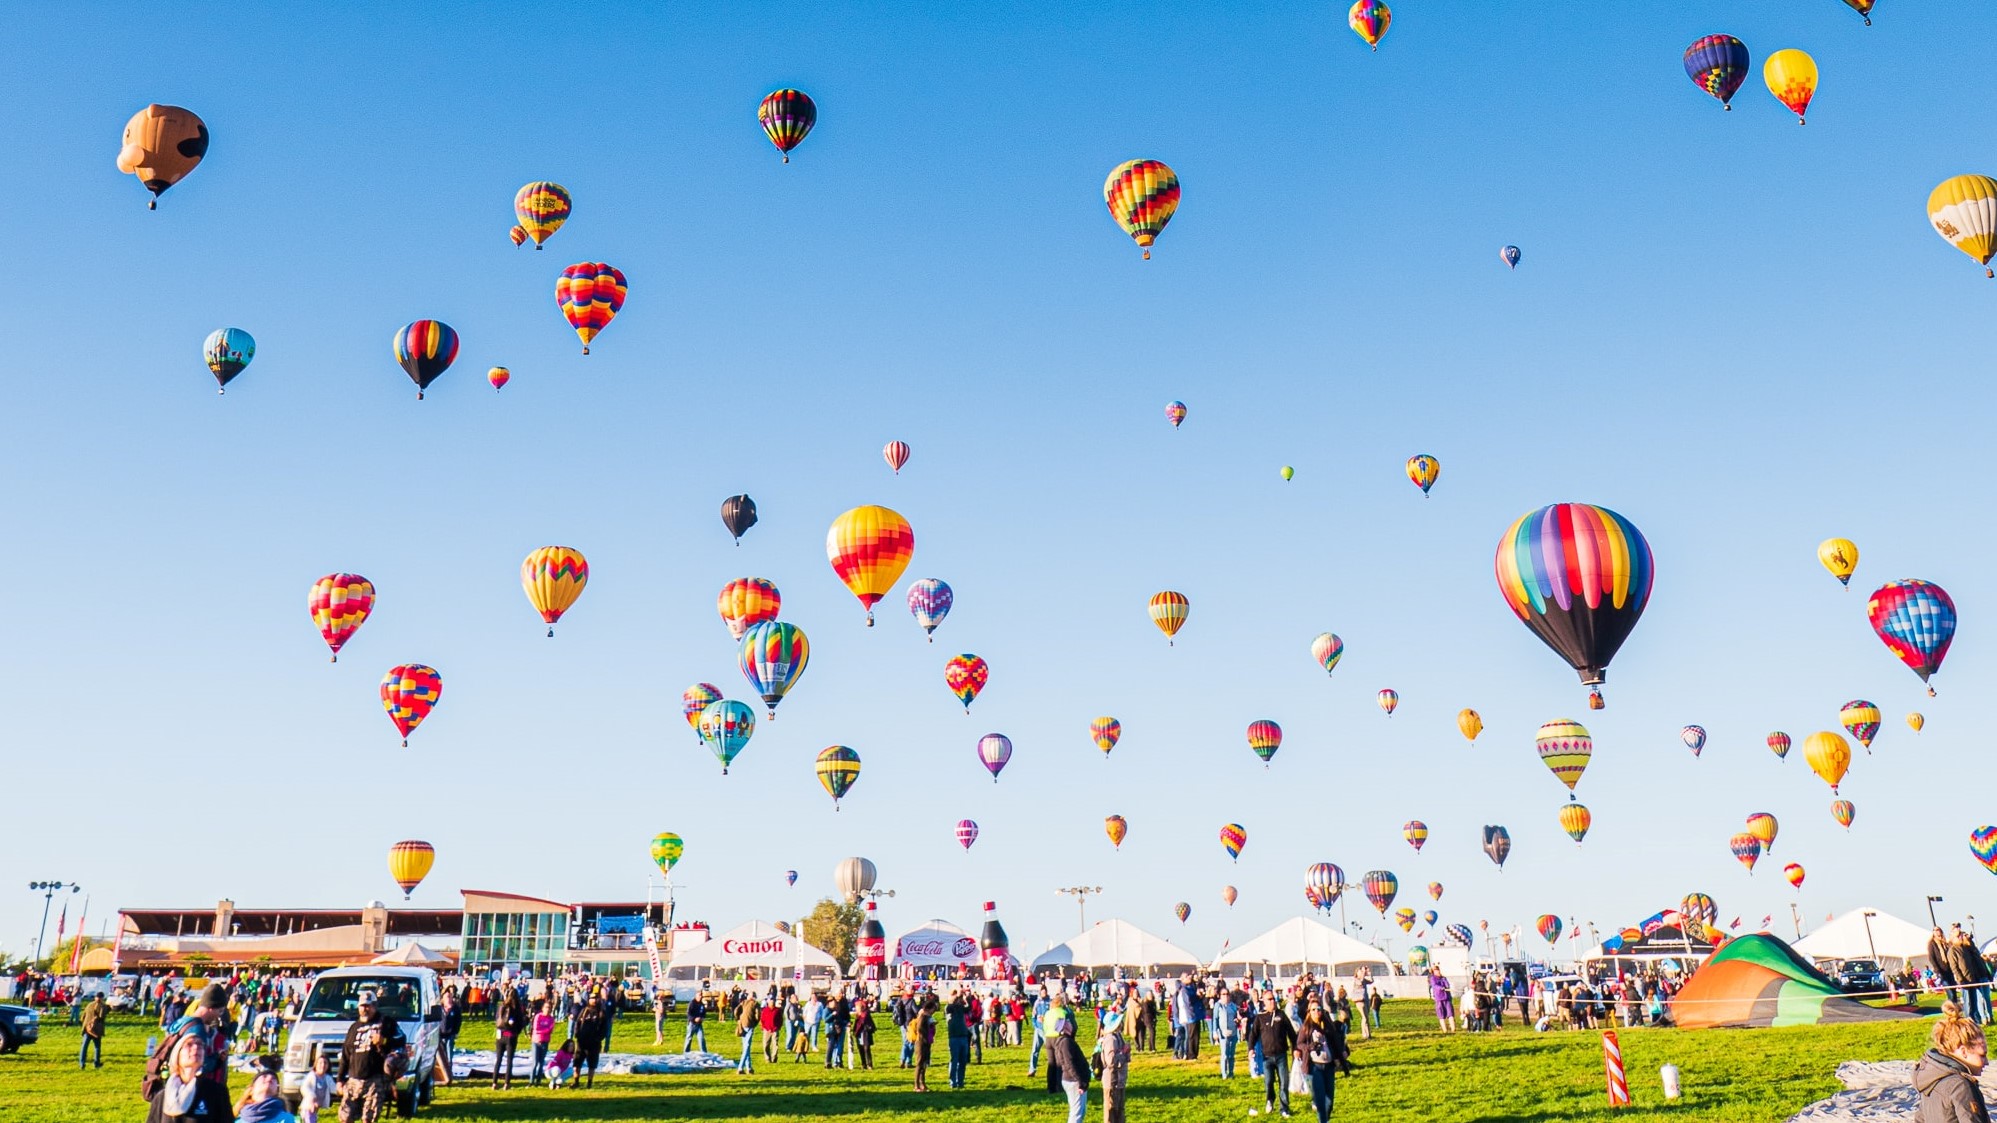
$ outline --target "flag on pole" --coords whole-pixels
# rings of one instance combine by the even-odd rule
[[[69,973],[74,976],[80,974],[80,961],[82,956],[84,940],[84,935],[87,925],[87,912],[89,900],[87,896],[85,903],[80,912],[77,938],[73,945]]]

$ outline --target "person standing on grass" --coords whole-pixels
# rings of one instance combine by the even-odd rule
[[[519,1036],[526,1024],[526,1017],[515,996],[509,992],[500,1004],[494,1016],[496,1042],[495,1063],[492,1086],[496,1090],[500,1088],[503,1076],[506,1089],[510,1089],[517,1058]]]
[[[774,1064],[780,1056],[779,1042],[783,1021],[783,1008],[773,988],[765,994],[757,1009],[757,1022],[763,1032],[763,1051],[767,1062]],[[745,994],[742,999],[746,1002],[756,1002],[753,998]]]
[[[1288,1078],[1290,1052],[1297,1040],[1296,1029],[1278,1005],[1277,997],[1272,993],[1265,993],[1262,999],[1263,1007],[1250,1026],[1260,1052],[1264,1084],[1265,1114],[1275,1114],[1280,1099],[1282,1116],[1290,1117]]]
[[[962,990],[954,990],[945,1011],[948,1052],[948,1086],[955,1090],[964,1088],[970,1054],[970,1045],[969,1002]]]
[[[1240,1040],[1241,1011],[1230,991],[1224,988],[1218,994],[1211,1008],[1216,1034],[1220,1078],[1230,1081],[1234,1076],[1236,1051]]]
[[[682,1048],[683,1053],[692,1051],[693,1043],[698,1039],[700,1051],[707,1052],[707,1044],[704,1031],[704,1020],[708,1009],[701,993],[696,993],[686,1007],[686,1030]],[[658,1018],[662,1022],[663,1012]]]
[[[340,1123],[377,1123],[384,1106],[393,1102],[394,1088],[391,1072],[392,1059],[399,1056],[406,1060],[407,1041],[395,1018],[378,1013],[376,995],[364,992],[359,998],[356,1019],[346,1032],[340,1056],[338,1076],[341,1086]]]
[[[907,1032],[914,1045],[915,1065],[914,1087],[917,1092],[927,1092],[926,1075],[931,1059],[935,1029],[935,1014],[937,1003],[934,994],[926,994],[923,998],[914,1018],[909,1024]]]
[[[1302,1059],[1319,1123],[1328,1123],[1332,1110],[1338,1061],[1344,1045],[1344,1027],[1328,1014],[1316,997],[1307,1000],[1304,1022],[1297,1036],[1297,1052]]]
[[[1443,1032],[1455,1032],[1455,1012],[1449,984],[1440,967],[1432,967],[1429,982],[1431,995],[1439,1025]]]
[[[736,1070],[740,1074],[753,1073],[753,1050],[754,1034],[759,1021],[759,1005],[752,995],[744,993],[735,1010],[735,1022],[740,1044],[740,1054]],[[776,1008],[773,1003],[760,1006],[760,1020],[765,1029],[766,1058],[775,1061],[770,1047],[774,1041],[775,1026],[772,1014]]]
[[[1132,1046],[1123,1031],[1130,1005],[1126,1002],[1111,1008],[1105,1017],[1103,1032],[1096,1042],[1096,1049],[1102,1060],[1102,1083],[1104,1102],[1104,1123],[1125,1123],[1125,1099]]]
[[[101,993],[93,997],[81,1015],[81,1047],[79,1057],[79,1069],[84,1068],[93,1047],[95,1048],[95,1066],[102,1069],[102,1047],[108,1013],[108,1007]]]
[[[329,1071],[329,1062],[323,1052],[314,1056],[311,1071],[300,1081],[299,1115],[302,1123],[319,1123],[321,1113],[332,1107],[337,1096],[337,1087]]]
[[[852,1042],[861,1069],[870,1071],[874,1068],[872,1050],[877,1030],[876,1025],[874,1002],[863,997],[853,1010],[850,1030]]]
[[[975,1063],[982,1064],[982,1039],[984,1020],[982,1014],[982,1001],[975,992],[967,992],[963,996],[965,1006],[964,1019],[967,1032],[966,1048],[969,1056],[975,1057]]]
[[[1046,1044],[1046,1035],[1045,1031],[1046,1019],[1052,1007],[1047,984],[1041,983],[1031,1010],[1032,1039],[1029,1060],[1028,1077],[1037,1073],[1042,1052]]]
[[[550,1050],[556,1019],[548,1007],[548,1000],[544,998],[535,1002],[528,1030],[531,1050],[529,1087],[536,1085],[543,1080],[547,1055]]]
[[[1931,1046],[1915,1064],[1912,1082],[1920,1097],[1915,1123],[1991,1123],[1977,1080],[1988,1061],[1988,1045],[1983,1031],[1955,1001],[1948,1001],[1931,1032]]]
[[[437,1083],[448,1085],[453,1082],[451,1074],[456,1041],[462,1029],[463,1005],[454,985],[444,990],[438,1035],[437,1056],[441,1063],[442,1074]],[[296,1021],[295,1016],[288,1016],[288,1020]]]
[[[585,1080],[584,1087],[593,1087],[593,1080],[603,1048],[609,1036],[610,1020],[602,998],[593,993],[577,1017],[574,1038],[577,1044],[577,1076]]]
[[[827,1005],[826,1055],[825,1068],[832,1069],[840,1067],[846,1060],[847,1033],[851,1022],[851,1008],[845,995],[841,993],[832,999]]]
[[[1049,1083],[1057,1082],[1067,1101],[1067,1123],[1084,1123],[1087,1107],[1087,1092],[1090,1080],[1090,1068],[1075,1039],[1075,1023],[1071,1013],[1064,1009],[1054,1020],[1049,1045]]]

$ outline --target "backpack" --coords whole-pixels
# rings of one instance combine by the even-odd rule
[[[157,1097],[168,1081],[172,1054],[185,1035],[185,1031],[167,1037],[148,1058],[142,1072],[141,1095],[146,1102],[150,1102]]]

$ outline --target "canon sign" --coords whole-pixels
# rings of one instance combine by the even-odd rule
[[[725,939],[722,943],[722,952],[726,955],[745,955],[750,956],[766,954],[782,954],[785,950],[785,944],[781,937],[761,940],[747,940]]]

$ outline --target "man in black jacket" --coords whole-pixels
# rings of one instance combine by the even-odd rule
[[[1262,997],[1263,1008],[1252,1020],[1250,1030],[1260,1045],[1264,1063],[1265,1113],[1276,1113],[1280,1097],[1281,1115],[1286,1118],[1291,1116],[1288,1085],[1290,1053],[1296,1041],[1295,1028],[1278,1005],[1277,997],[1271,992]]]
[[[385,1103],[391,1101],[394,1091],[394,1058],[403,1058],[407,1042],[395,1018],[378,1013],[374,994],[364,993],[359,1000],[356,1020],[345,1034],[338,1073],[342,1098],[339,1113],[340,1123],[377,1123]]]

